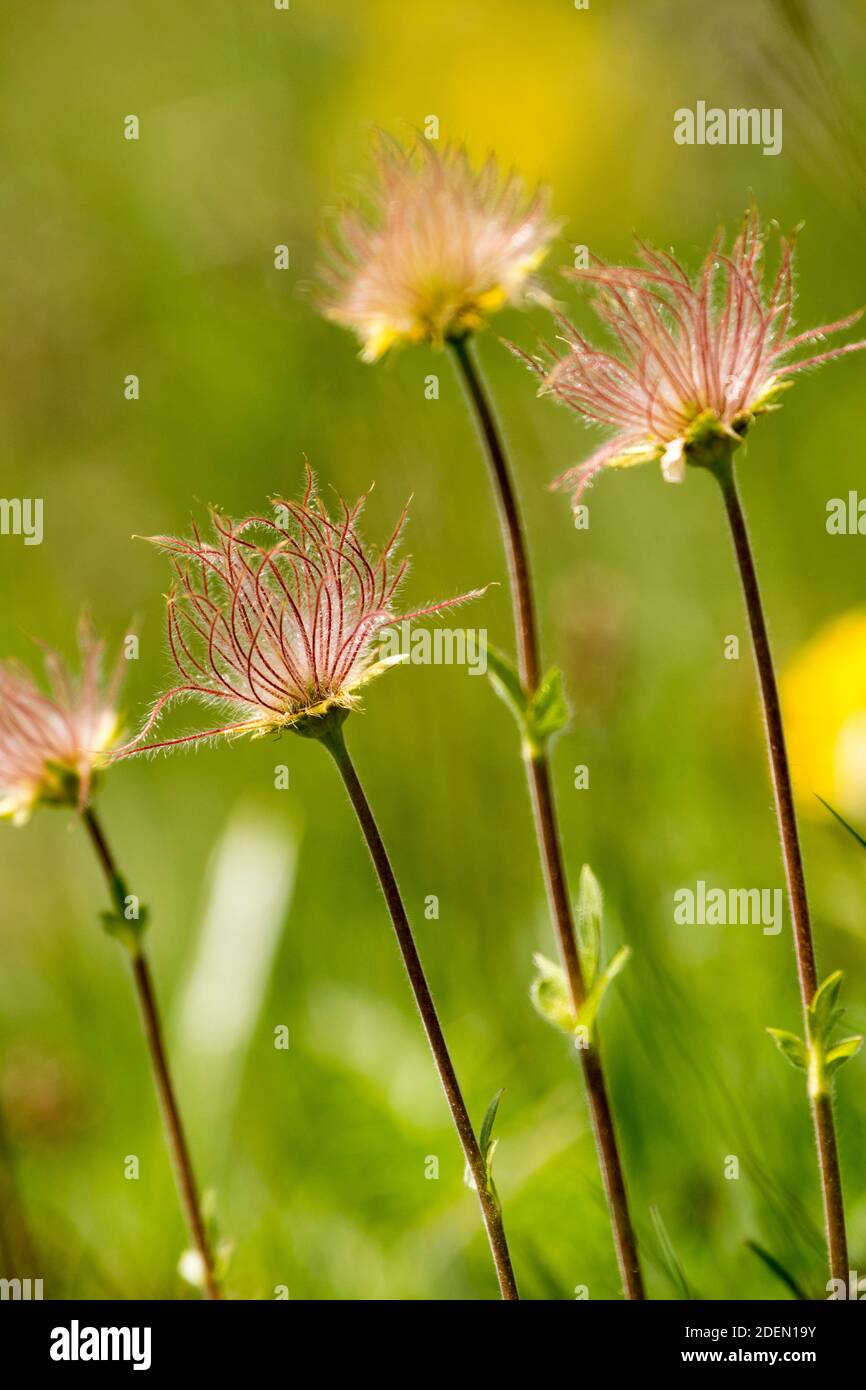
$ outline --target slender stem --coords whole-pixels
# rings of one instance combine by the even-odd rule
[[[609,1209],[621,1279],[627,1298],[638,1301],[645,1298],[642,1275],[606,1080],[597,1041],[588,1041],[579,1051],[590,1109],[597,1153]],[[541,847],[550,909],[575,1014],[578,1018],[585,999],[585,988],[578,952],[562,858],[548,763],[545,756],[527,758],[535,816]]]
[[[519,667],[522,683],[530,695],[537,689],[540,678],[540,650],[527,549],[519,506],[496,421],[467,339],[461,338],[450,341],[485,446],[508,564],[516,633]]]
[[[517,498],[495,417],[466,338],[451,343],[485,449],[498,509],[503,540],[508,560],[521,680],[528,697],[538,689],[541,669],[540,650],[527,551]],[[646,1298],[623,1170],[602,1062],[596,1042],[579,1049],[597,1150],[624,1292],[630,1301]],[[553,925],[575,1012],[578,1016],[586,994],[579,956],[547,755],[543,749],[523,749],[533,806],[537,836]]]
[[[774,794],[793,927],[800,990],[804,1019],[817,989],[818,978],[805,879],[777,684],[758,580],[744,515],[738,494],[732,461],[729,454],[722,464],[712,470],[722,490],[740,574],[750,628],[762,702]],[[848,1257],[843,1196],[831,1094],[825,1092],[810,1098],[819,1156],[830,1270],[833,1278],[848,1279]]]
[[[201,1213],[198,1192],[189,1151],[170,1073],[154,987],[147,959],[137,942],[130,952],[133,977],[152,1066],[155,1084],[182,1208],[194,1245],[201,1258],[206,1292],[209,1299],[215,1300],[221,1297],[215,1274],[213,1258]],[[126,889],[100,823],[91,807],[85,807],[82,818],[105,876],[115,909],[122,918],[126,907]]]
[[[469,1170],[477,1193],[497,1275],[502,1299],[512,1301],[519,1297],[498,1201],[489,1188],[485,1164],[457,1078],[392,867],[372,810],[360,782],[338,723],[321,740],[333,756],[356,814],[384,895],[408,977]]]

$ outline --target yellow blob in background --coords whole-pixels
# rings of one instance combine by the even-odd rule
[[[866,815],[866,609],[861,608],[839,615],[823,625],[790,662],[782,675],[781,693],[795,793],[805,814],[824,815],[816,793],[847,815]]]

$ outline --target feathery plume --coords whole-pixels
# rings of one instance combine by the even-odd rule
[[[640,267],[607,266],[597,258],[587,269],[563,271],[568,277],[589,282],[596,290],[594,307],[617,341],[617,354],[598,349],[564,316],[556,315],[562,338],[540,357],[525,359],[543,378],[539,393],[553,396],[588,421],[614,428],[614,434],[585,461],[567,470],[551,486],[572,489],[575,503],[599,470],[659,460],[666,481],[682,482],[687,462],[700,464],[722,439],[737,448],[756,417],[774,407],[794,373],[866,346],[861,340],[788,362],[791,352],[854,325],[862,310],[820,327],[792,334],[794,240],[782,237],[780,263],[768,290],[765,283],[765,234],[754,207],[746,215],[729,254],[723,250],[723,233],[718,233],[698,275],[693,280],[671,253],[656,251],[639,240]]]
[[[513,174],[503,178],[492,156],[476,173],[463,147],[447,143],[440,152],[421,136],[409,150],[381,133],[374,151],[376,175],[364,207],[346,207],[339,213],[327,247],[323,278],[322,309],[327,317],[354,331],[362,343],[362,358],[372,363],[394,345],[427,341],[440,348],[447,340],[475,330],[491,314],[524,293],[557,228],[548,218],[546,193],[540,191],[528,199],[522,180]]]
[[[117,737],[119,725],[116,702],[122,671],[120,661],[106,684],[101,677],[105,645],[96,638],[88,622],[82,621],[79,632],[81,671],[76,677],[58,653],[44,646],[44,661],[48,678],[48,691],[42,690],[27,669],[14,662],[0,663],[0,818],[10,818],[15,825],[25,823],[38,803],[72,805],[82,808],[87,803],[96,769],[103,764]]]
[[[408,558],[394,558],[406,518],[406,511],[378,555],[364,544],[357,529],[364,498],[350,508],[344,501],[333,519],[316,493],[314,477],[309,471],[302,501],[274,500],[274,516],[254,515],[236,522],[212,511],[213,540],[204,540],[196,526],[190,539],[157,536],[147,538],[171,556],[176,582],[167,597],[167,630],[170,653],[182,681],[160,696],[138,737],[118,751],[120,755],[156,750],[216,737],[246,734],[262,736],[341,709],[355,708],[359,689],[394,663],[394,657],[380,657],[377,638],[385,626],[439,612],[481,595],[482,589],[398,616],[395,599],[408,567]],[[189,696],[217,707],[230,721],[213,728],[154,743],[143,743],[168,705]]]

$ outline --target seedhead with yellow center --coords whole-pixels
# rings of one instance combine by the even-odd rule
[[[102,680],[104,644],[97,640],[87,623],[80,624],[81,671],[76,677],[57,652],[44,647],[44,660],[48,678],[48,691],[42,691],[27,669],[10,662],[0,664],[0,816],[20,825],[26,822],[38,804],[73,806],[82,809],[87,802],[97,770],[104,764],[120,730],[116,702],[121,673],[120,663],[107,683]]]
[[[394,345],[427,342],[437,347],[477,329],[490,315],[524,294],[557,229],[548,217],[545,194],[527,197],[522,181],[515,175],[502,178],[492,157],[476,173],[462,147],[448,144],[441,151],[421,137],[409,150],[382,134],[375,148],[376,176],[362,207],[345,207],[338,215],[327,245],[322,300],[324,315],[357,333],[365,361],[375,361]]]

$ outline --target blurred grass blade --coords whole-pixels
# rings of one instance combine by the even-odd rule
[[[442,1119],[440,1092],[429,1064],[429,1052],[411,1017],[379,994],[366,992],[362,986],[326,981],[311,987],[303,1027],[302,1044],[327,1071],[363,1080],[366,1088],[387,1108],[392,1123],[413,1135],[431,1129]]]
[[[803,0],[776,0],[776,4],[781,20],[791,31],[795,39],[807,49],[810,53],[814,54],[816,46],[814,22],[808,7]]]
[[[227,1135],[245,1060],[258,1020],[293,890],[298,856],[298,836],[291,824],[244,801],[234,809],[212,855],[208,869],[206,905],[194,957],[177,1009],[177,1038],[183,1063],[196,1081],[192,1094],[204,1120],[212,1124],[219,1115],[216,1132]]]
[[[811,1301],[796,1280],[773,1255],[751,1239],[745,1239],[745,1246],[761,1260],[765,1265],[793,1295],[795,1299],[802,1301]]]
[[[694,1301],[695,1297],[687,1281],[684,1270],[671,1241],[658,1208],[654,1205],[649,1208],[661,1252],[662,1261],[669,1277],[680,1294],[681,1298],[687,1301]]]
[[[866,849],[866,839],[831,805],[822,797],[816,794],[819,801],[835,818],[848,832],[860,846]]]

